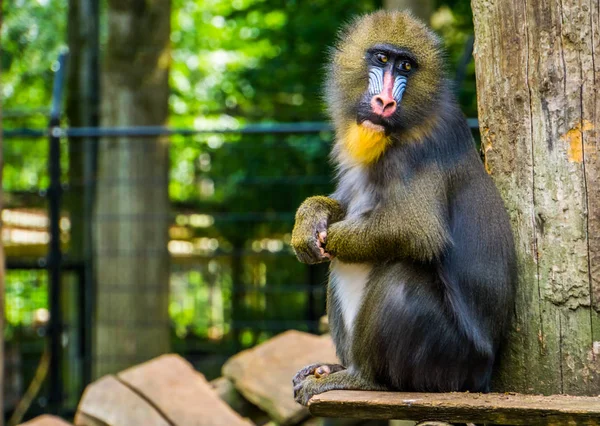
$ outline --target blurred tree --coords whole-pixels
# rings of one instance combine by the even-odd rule
[[[5,304],[4,300],[5,288],[4,282],[5,274],[5,259],[3,247],[3,239],[0,237],[0,337],[2,338],[0,344],[0,426],[4,426],[4,343],[5,345],[4,332]],[[2,104],[0,101],[0,217],[2,212],[3,206],[3,143],[2,108]],[[2,0],[0,0],[0,35],[1,31],[3,18],[2,7]],[[0,82],[2,81],[2,65],[0,61]],[[0,236],[3,235],[3,228],[1,220],[0,223]],[[0,83],[0,91],[3,88]]]
[[[65,114],[70,127],[96,127],[99,123],[98,74],[99,61],[98,54],[99,30],[98,26],[99,10],[98,0],[68,0],[68,14],[67,37],[69,50],[68,75],[66,93]],[[85,180],[84,171],[86,167],[93,168],[90,157],[94,157],[94,150],[95,140],[91,138],[71,138],[69,142],[69,167],[68,171],[70,190],[67,194],[67,206],[71,215],[70,238],[70,254],[76,256],[83,256],[85,251],[84,242],[84,225],[86,208],[86,199],[83,192],[84,184],[89,185]]]
[[[96,201],[94,211],[94,240],[97,294],[93,363],[93,377],[115,372],[168,351],[170,343],[168,310],[169,272],[169,255],[167,250],[169,217],[168,182],[168,142],[161,138],[122,138],[101,139],[99,150]],[[165,125],[168,115],[168,78],[170,62],[170,0],[133,0],[129,1],[109,0],[107,4],[108,36],[102,67],[101,122],[102,126],[126,126]]]
[[[66,119],[70,127],[96,127],[99,123],[99,45],[99,0],[69,0],[67,34],[69,53],[65,109]],[[67,256],[72,259],[85,262],[84,281],[90,284],[94,281],[91,233],[92,212],[94,196],[94,180],[97,140],[93,138],[69,138],[68,143],[69,166],[68,171],[69,190],[65,195],[65,206],[70,218],[69,241]],[[86,336],[83,341],[79,330],[75,327],[69,327],[66,332],[70,343],[64,352],[64,363],[71,375],[84,371],[84,382],[90,379],[90,365],[88,360],[82,360],[78,355],[82,347],[90,351],[91,339]],[[64,279],[62,302],[63,306],[63,320],[67,323],[76,323],[78,319],[78,310],[81,299],[72,289],[77,287],[80,276],[70,273]],[[69,376],[65,381],[65,386],[72,387],[65,394],[76,396],[78,392],[78,380]],[[91,284],[79,291],[94,288]],[[91,295],[87,294],[85,300],[91,300]],[[81,361],[85,363],[82,371]]]
[[[434,9],[434,0],[384,0],[384,5],[386,9],[410,10],[416,16],[429,24],[429,21]]]

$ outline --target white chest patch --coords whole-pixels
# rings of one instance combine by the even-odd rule
[[[344,263],[336,259],[332,263],[331,272],[332,284],[333,284],[337,302],[342,314],[346,329],[349,335],[352,333],[354,320],[360,309],[363,298],[363,294],[373,265],[365,264],[356,264]]]

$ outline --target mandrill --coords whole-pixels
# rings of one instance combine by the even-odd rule
[[[387,390],[437,392],[460,391],[489,392],[491,376],[498,349],[506,333],[513,310],[516,276],[515,250],[509,220],[498,191],[482,165],[467,123],[452,93],[440,40],[422,23],[406,13],[381,11],[360,18],[343,30],[329,63],[325,99],[337,133],[332,155],[337,171],[337,188],[331,196],[310,196],[298,209],[291,242],[299,261],[310,264],[331,261],[328,291],[328,314],[331,331],[341,365],[319,363],[305,367],[293,378],[295,400],[306,405],[312,396],[330,390]]]

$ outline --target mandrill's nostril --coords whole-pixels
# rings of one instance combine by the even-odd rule
[[[397,105],[395,100],[389,98],[385,98],[379,95],[378,95],[373,98],[372,105],[374,112],[381,115],[388,115],[392,114],[395,110]]]

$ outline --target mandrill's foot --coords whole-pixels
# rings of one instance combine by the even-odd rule
[[[298,371],[292,380],[294,388],[294,394],[295,400],[303,405],[307,405],[309,399],[313,396],[319,393],[325,392],[327,390],[316,391],[318,383],[327,377],[331,374],[345,370],[345,367],[339,364],[331,364],[315,363],[307,366]]]
[[[306,406],[311,398],[316,395],[332,390],[375,390],[379,391],[390,390],[384,386],[365,380],[355,373],[351,374],[349,370],[338,364],[314,364],[304,368],[297,373],[293,380],[294,388],[294,397],[297,402]]]

